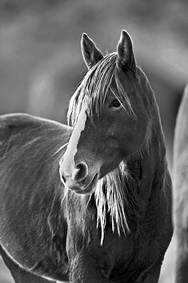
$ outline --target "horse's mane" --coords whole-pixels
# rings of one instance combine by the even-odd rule
[[[143,202],[137,192],[136,183],[129,173],[126,162],[122,161],[116,169],[109,173],[97,182],[94,194],[97,212],[97,227],[100,227],[101,231],[101,244],[103,243],[104,237],[104,233],[107,222],[107,216],[109,214],[113,232],[116,228],[119,235],[122,231],[126,235],[130,233],[131,230],[128,223],[127,218],[133,212],[130,212],[130,206],[135,207],[134,212],[139,216],[138,212],[143,206]],[[93,113],[99,113],[101,107],[109,90],[113,92],[114,96],[118,99],[123,106],[127,114],[134,119],[137,119],[129,98],[120,80],[120,76],[119,71],[116,65],[117,57],[117,53],[112,53],[106,55],[103,59],[88,71],[78,88],[75,92],[70,101],[67,117],[68,123],[70,126],[74,127],[76,123],[83,104],[87,103],[88,115],[92,120]],[[149,152],[149,144],[151,125],[148,125],[145,141],[137,154],[141,157]]]

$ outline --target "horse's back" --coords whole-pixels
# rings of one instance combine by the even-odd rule
[[[188,282],[188,86],[187,84],[180,106],[178,113],[175,130],[174,145],[174,166],[173,170],[174,176],[174,213],[175,233],[177,241],[176,262],[176,282],[179,283]]]
[[[67,126],[57,122],[50,120],[41,118],[26,114],[21,114],[17,113],[15,114],[8,114],[0,116],[0,158],[3,153],[3,151],[4,147],[11,138],[15,139],[15,141],[17,137],[18,141],[17,142],[22,138],[25,140],[34,138],[34,133],[37,137],[41,135],[47,135],[50,133],[58,134],[58,133],[66,138],[67,135],[70,135],[72,129]]]

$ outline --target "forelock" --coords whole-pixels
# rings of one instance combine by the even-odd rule
[[[108,91],[111,90],[114,95],[120,102],[123,106],[128,115],[135,118],[135,114],[131,104],[130,100],[126,91],[120,79],[120,71],[116,65],[117,53],[108,54],[88,71],[83,79],[81,83],[73,95],[70,101],[69,106],[67,117],[69,125],[74,126],[77,120],[79,114],[82,107],[83,103],[87,103],[88,107],[87,113],[92,119],[93,113],[99,113],[102,105],[103,105],[107,95]],[[114,82],[114,84],[111,83]]]

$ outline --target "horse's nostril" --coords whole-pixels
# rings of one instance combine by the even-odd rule
[[[76,169],[74,173],[73,178],[75,181],[79,182],[85,179],[85,178],[88,174],[88,168],[86,163],[82,162],[80,162],[80,163],[76,165]]]

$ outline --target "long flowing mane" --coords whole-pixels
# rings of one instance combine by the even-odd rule
[[[137,193],[135,189],[137,185],[128,170],[126,162],[122,161],[117,168],[98,181],[94,193],[97,211],[97,227],[101,227],[101,244],[103,243],[104,237],[104,233],[108,217],[109,214],[113,232],[116,228],[119,235],[122,231],[126,235],[130,233],[131,229],[127,220],[127,216],[132,214],[130,207],[132,207],[134,202],[134,213],[139,216],[138,212],[143,206],[143,202]],[[127,114],[134,119],[137,119],[129,98],[120,80],[120,72],[116,66],[117,53],[112,53],[106,55],[101,61],[88,71],[78,88],[75,92],[70,101],[67,117],[68,123],[70,126],[74,127],[76,123],[83,104],[87,103],[88,115],[92,120],[93,115],[98,113],[102,104],[103,104],[109,89],[113,92],[114,96],[119,100]],[[138,155],[142,156],[142,155],[149,151],[149,134],[146,134],[146,140],[139,152]],[[150,125],[148,125],[148,132],[150,132]]]

